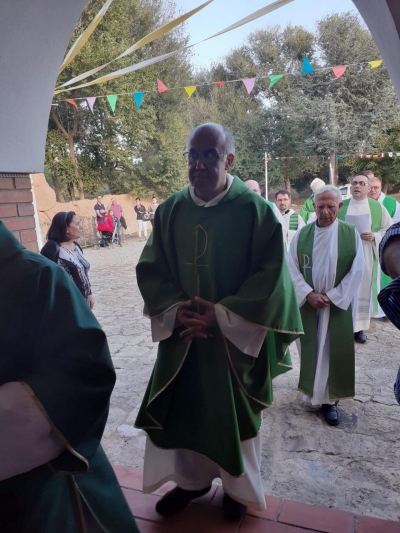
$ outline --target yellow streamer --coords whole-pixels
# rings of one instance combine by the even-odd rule
[[[58,87],[57,88],[65,87],[78,82],[86,78],[95,74],[109,65],[113,62],[126,56],[167,33],[182,23],[215,0],[208,0],[198,7],[166,24],[160,28],[152,32],[124,51],[124,52],[114,59],[107,63],[94,68],[81,74]]]
[[[235,29],[279,8],[295,0],[277,0],[277,1],[265,7],[242,19],[232,25],[209,37],[193,44],[174,51],[142,62],[116,71],[87,83],[72,87],[58,90],[54,92],[55,95],[68,90],[73,90],[98,84],[103,83],[140,69],[150,65],[164,60],[175,55],[200,43],[211,39],[222,34]]]
[[[370,61],[369,63],[371,67],[371,69],[374,69],[378,67],[382,64],[383,60],[373,60],[375,61]]]
[[[185,90],[188,95],[189,99],[195,91],[196,90],[196,86],[187,86],[183,88],[185,89]]]
[[[92,21],[87,28],[78,38],[74,43],[68,52],[60,68],[60,73],[64,70],[67,65],[73,60],[80,51],[94,31],[104,16],[107,11],[113,0],[107,0],[103,6]]]

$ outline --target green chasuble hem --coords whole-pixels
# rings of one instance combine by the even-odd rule
[[[329,377],[328,384],[330,401],[348,398],[353,398],[355,393],[354,385],[355,381],[355,353],[353,331],[352,311],[351,304],[346,311],[331,303],[329,321],[330,344],[329,361]],[[301,357],[300,376],[298,389],[309,397],[313,397],[317,352],[317,335],[318,311],[307,302],[300,308],[305,334],[300,340],[301,346]],[[338,285],[351,268],[356,255],[355,234],[355,226],[338,220],[338,260],[334,288]],[[315,223],[302,227],[297,244],[297,252],[300,269],[307,283],[313,288],[312,271],[312,257],[315,228]],[[340,338],[340,346],[337,345]]]

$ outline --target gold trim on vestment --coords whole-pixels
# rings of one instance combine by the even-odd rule
[[[75,500],[77,509],[76,508],[76,513],[74,513],[75,509],[73,509],[73,513],[77,515],[75,522],[79,529],[79,533],[88,533],[85,516],[84,515],[82,503],[81,498],[81,494],[76,484],[75,480],[73,476],[69,474],[70,475],[66,475],[66,479],[72,493],[71,498],[75,496]]]
[[[242,384],[237,374],[231,359],[230,354],[226,340],[225,336],[223,334],[222,336],[225,346],[225,347],[230,365],[232,370],[239,385],[245,394],[247,396],[254,401],[255,401],[264,407],[268,407],[268,404],[264,404],[266,403],[260,401],[260,400],[253,397],[249,394],[248,393]]]
[[[148,408],[153,401],[170,385],[177,375],[181,369],[186,359],[189,349],[191,345],[192,341],[190,341],[185,352],[182,360],[181,363],[173,376],[168,382],[154,397],[150,399],[146,407],[146,413],[155,423],[159,425],[160,426],[155,428],[144,426],[146,427],[140,426],[139,425],[140,429],[164,429],[162,425],[157,422],[157,420],[148,413]]]
[[[354,401],[355,396],[351,396],[349,397],[342,397],[329,399],[329,401],[333,402],[348,399],[353,399]],[[299,387],[296,389],[298,390],[308,397],[308,398],[312,398],[314,396],[311,396]],[[321,405],[323,405],[322,403]]]
[[[81,455],[75,450],[74,450],[70,444],[64,436],[58,429],[54,424],[44,407],[31,388],[27,383],[21,381],[20,383],[35,402],[49,423],[53,431],[58,439],[65,448],[73,455],[82,461],[83,461],[86,466],[86,472],[89,468],[89,463],[86,458]],[[72,472],[66,472],[64,473],[70,475]],[[58,473],[63,473],[65,472],[57,470]]]
[[[218,306],[228,312],[244,321],[249,324],[256,325],[263,329],[267,331],[273,331],[281,333],[292,334],[304,335],[304,332],[294,331],[290,331],[282,330],[274,328],[261,325],[250,321],[235,313],[221,304],[217,303]]]

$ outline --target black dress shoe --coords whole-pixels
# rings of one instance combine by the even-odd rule
[[[338,413],[337,404],[331,405],[327,404],[323,404],[321,410],[326,422],[331,426],[335,426],[339,425],[339,417]]]
[[[362,330],[355,333],[354,334],[354,338],[355,342],[363,344],[366,343],[367,339],[367,337]]]
[[[172,515],[180,512],[187,507],[190,502],[194,499],[203,496],[211,490],[211,486],[207,488],[201,490],[195,491],[188,491],[180,488],[178,486],[173,489],[164,495],[157,503],[155,508],[158,513],[164,516]]]
[[[246,512],[247,507],[239,502],[235,500],[225,493],[223,500],[223,510],[225,519],[230,522],[234,522],[239,521],[243,517]]]

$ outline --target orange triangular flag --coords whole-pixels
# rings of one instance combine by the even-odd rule
[[[223,81],[218,81],[216,82],[212,82],[212,84],[218,87],[223,87],[225,86],[225,82]]]
[[[188,95],[189,99],[190,98],[192,94],[193,94],[196,89],[196,86],[188,86],[184,87],[185,90]]]
[[[165,92],[169,90],[168,89],[164,84],[162,81],[157,78],[158,92],[160,94]]]
[[[70,104],[74,106],[76,108],[78,108],[78,106],[75,101],[76,100],[70,99],[66,99],[65,101]]]
[[[340,66],[332,67],[332,70],[336,78],[336,79],[341,77],[345,72],[347,68],[347,65],[344,65]]]

